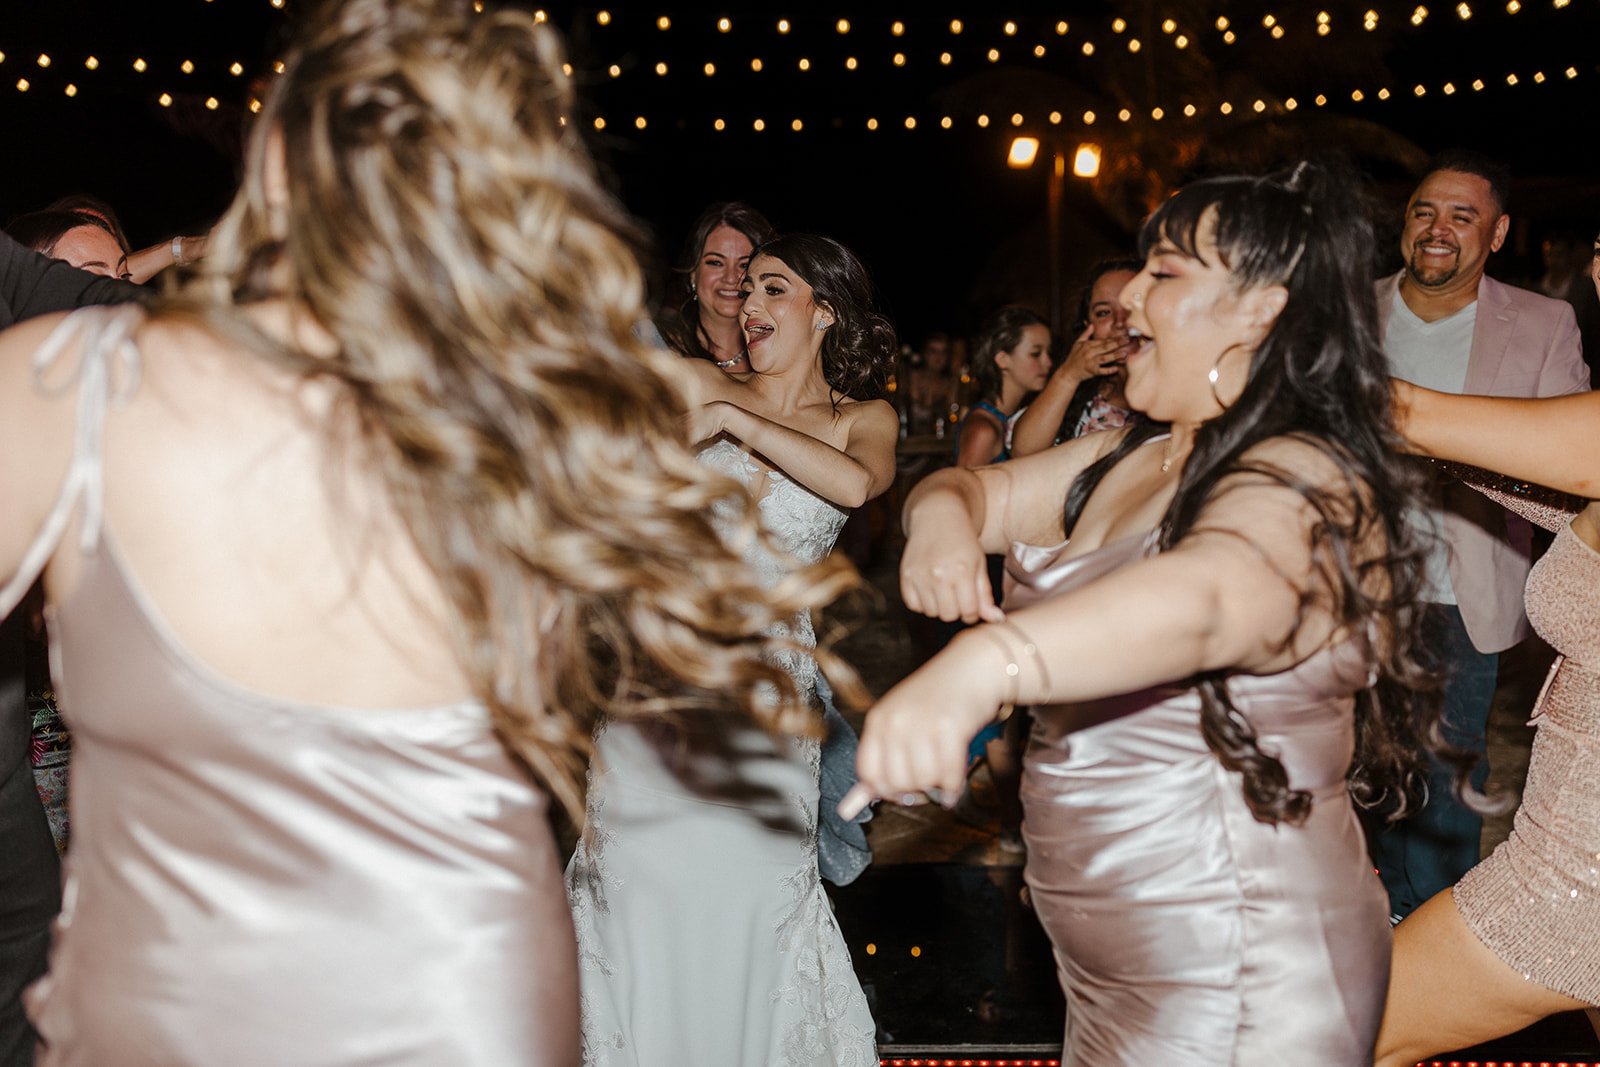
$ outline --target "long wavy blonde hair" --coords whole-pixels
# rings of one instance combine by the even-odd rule
[[[571,811],[582,812],[580,774],[597,716],[741,717],[781,732],[811,733],[815,719],[787,675],[771,662],[773,623],[830,600],[856,579],[847,564],[800,569],[767,592],[710,523],[713,504],[756,537],[754,509],[741,487],[698,466],[682,441],[685,401],[664,372],[671,369],[633,334],[644,316],[642,280],[621,210],[600,188],[575,130],[572,93],[556,34],[523,12],[478,12],[452,0],[334,0],[310,15],[262,111],[250,142],[246,180],[198,272],[172,300],[273,360],[341,383],[388,495],[446,595],[457,653],[503,740]],[[338,339],[331,359],[290,349],[253,329],[239,308],[263,299],[288,299]],[[269,141],[282,136],[287,200],[268,195]]]

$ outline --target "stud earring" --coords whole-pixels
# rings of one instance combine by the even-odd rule
[[[825,329],[831,325],[831,320],[822,320],[816,325],[815,329],[820,331]]]

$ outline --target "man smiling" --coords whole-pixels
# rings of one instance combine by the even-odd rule
[[[1571,305],[1494,281],[1483,273],[1490,254],[1501,247],[1509,229],[1509,169],[1474,152],[1454,151],[1440,155],[1409,200],[1400,245],[1406,268],[1378,283],[1378,308],[1385,349],[1396,377],[1437,390],[1497,396],[1552,396],[1587,390],[1590,382]],[[1437,508],[1417,521],[1429,523],[1445,542],[1429,561],[1424,652],[1444,680],[1445,718],[1455,742],[1484,754],[1487,718],[1495,687],[1498,655],[1528,634],[1521,596],[1530,565],[1531,530],[1526,524],[1460,483],[1439,485]],[[1417,817],[1385,828],[1374,840],[1373,851],[1397,920],[1457,880],[1478,860],[1481,818],[1459,803],[1441,770],[1430,783],[1428,805]],[[1480,789],[1488,774],[1481,761],[1472,778]]]

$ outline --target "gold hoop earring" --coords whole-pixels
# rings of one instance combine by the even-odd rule
[[[1220,375],[1219,367],[1222,356],[1219,356],[1208,373],[1208,381],[1211,393],[1217,404],[1224,412],[1228,410],[1229,405],[1223,401],[1218,392],[1217,387]]]

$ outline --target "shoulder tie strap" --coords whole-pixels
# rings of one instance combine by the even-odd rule
[[[60,395],[76,387],[78,392],[73,454],[55,505],[24,555],[16,573],[0,589],[0,617],[11,612],[54,554],[80,500],[84,507],[79,549],[88,554],[97,548],[103,513],[103,433],[106,411],[126,404],[138,387],[141,360],[131,337],[144,318],[141,308],[130,305],[116,308],[90,307],[72,313],[56,327],[32,356],[33,384],[44,395]],[[60,357],[80,333],[76,366],[57,366]]]

